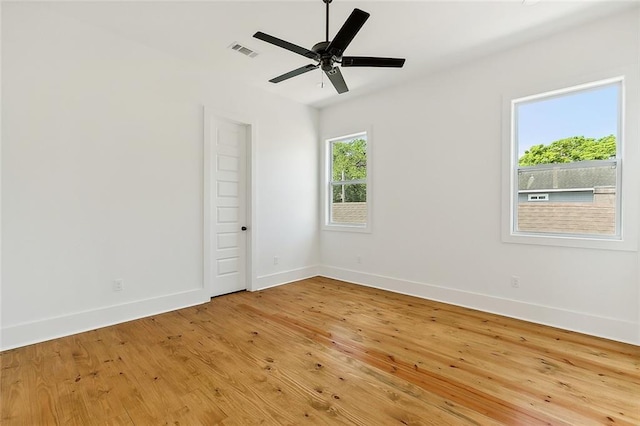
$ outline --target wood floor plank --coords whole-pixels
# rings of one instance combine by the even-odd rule
[[[301,348],[296,348],[292,339],[287,339],[287,352],[272,343],[263,356],[277,363],[283,362],[288,368],[279,370],[287,380],[297,384],[302,392],[313,395],[317,392],[323,395],[332,395],[334,400],[330,398],[320,401],[322,406],[342,412],[349,412],[339,408],[346,402],[354,406],[370,406],[367,411],[359,415],[359,421],[350,418],[353,423],[370,424],[383,421],[389,416],[389,421],[402,417],[397,412],[401,412],[408,419],[426,419],[419,422],[404,420],[416,424],[427,424],[427,418],[430,424],[444,424],[452,421],[451,416],[464,416],[463,413],[457,412],[449,405],[446,410],[436,406],[436,402],[443,402],[435,398],[413,401],[406,399],[401,400],[398,391],[402,385],[402,381],[392,379],[391,376],[382,381],[378,371],[375,380],[369,381],[375,384],[376,389],[363,388],[363,372],[371,376],[372,369],[362,367],[358,362],[320,344],[313,345],[310,341],[302,341]],[[272,325],[271,330],[277,331],[277,335],[271,336],[262,332],[260,342],[277,342],[283,339],[277,337],[291,332],[286,328],[277,328],[278,322],[271,321]],[[265,316],[253,311],[246,305],[237,305],[236,312],[241,312],[256,320]],[[388,402],[388,398],[394,399],[395,413],[379,410]],[[340,392],[326,384],[342,387],[349,386],[350,388]],[[297,350],[301,350],[297,358],[304,362],[298,366],[294,364]],[[318,401],[311,401],[311,408],[318,408]],[[347,380],[347,377],[358,377],[358,381]],[[294,355],[294,360],[287,360],[287,355]],[[483,417],[483,424],[489,424],[489,420]],[[379,404],[374,403],[377,398],[382,398]],[[383,395],[379,392],[381,388],[385,391]],[[468,413],[477,417],[477,413]],[[306,383],[306,390],[301,384]],[[357,371],[349,372],[355,367]],[[318,382],[319,375],[323,378]],[[330,374],[337,370],[337,374]]]
[[[209,303],[0,353],[0,422],[4,425],[156,425],[350,424],[355,425],[510,425],[514,424],[591,425],[640,425],[640,346],[629,345],[459,307],[318,277],[254,293],[242,292],[216,298]]]
[[[554,411],[560,405],[566,405],[570,406],[576,403],[586,404],[586,410],[594,411],[588,416],[598,416],[598,403],[600,403],[609,409],[618,402],[621,396],[627,403],[622,405],[622,412],[626,408],[637,409],[637,393],[638,385],[637,376],[627,376],[623,379],[628,383],[628,388],[637,390],[634,392],[622,393],[616,397],[616,401],[607,400],[607,396],[601,397],[596,401],[587,400],[584,395],[575,385],[580,380],[578,376],[573,376],[566,377],[564,382],[562,374],[566,373],[563,366],[557,364],[571,364],[568,360],[564,359],[565,362],[558,361],[558,363],[550,362],[544,358],[540,358],[542,353],[546,358],[550,350],[545,349],[544,354],[540,351],[537,352],[537,358],[528,361],[529,365],[538,367],[544,372],[552,368],[556,370],[552,380],[551,384],[560,388],[559,396],[555,397],[552,405],[548,405],[552,397],[547,395],[539,395],[539,402],[546,403],[546,411]],[[437,346],[443,350],[447,346],[449,341],[454,340],[459,335],[464,332],[464,328],[458,324],[450,324],[449,330],[446,337],[446,341],[439,342]],[[469,362],[472,358],[458,358],[458,354],[452,351],[450,360],[463,361],[463,365],[451,364],[457,368],[455,371],[457,375],[460,375],[462,365],[464,366],[464,370],[469,370]],[[529,389],[530,379],[526,379],[522,386],[515,383],[511,388],[518,393],[526,393],[526,390]],[[434,359],[434,352],[426,347],[420,348],[414,344],[410,346],[420,352],[431,354],[429,355],[432,362]],[[311,314],[307,318],[314,318],[321,314],[320,308],[316,307],[313,309],[308,309],[307,312]],[[384,329],[389,321],[383,321],[384,323],[379,324],[373,329],[377,330]],[[574,413],[568,421],[574,423],[580,420]],[[478,359],[477,343],[476,341],[473,357],[474,361]],[[509,388],[505,382],[501,382],[504,389],[501,389],[501,393],[506,397],[504,390]],[[526,363],[522,364],[513,370],[521,371],[521,369],[527,367]],[[420,342],[419,333],[414,328],[415,340]],[[473,343],[473,336],[468,336],[464,341]],[[515,344],[522,346],[522,341],[527,341],[521,337]],[[490,384],[486,383],[479,383],[482,388],[490,387]],[[394,344],[389,345],[388,341],[383,344],[386,348],[392,348]],[[568,382],[572,382],[573,388],[567,392],[568,386]],[[517,400],[517,396],[511,396],[510,400]],[[551,375],[545,374],[540,377],[552,377]],[[374,342],[384,338],[384,336],[373,340]],[[272,293],[270,297],[278,297]],[[368,342],[367,346],[371,346],[372,342]],[[538,372],[534,370],[533,377]],[[500,364],[495,367],[500,369]],[[395,338],[400,336],[392,335]],[[564,410],[561,406],[560,411]],[[493,338],[497,336],[490,335]],[[500,334],[498,337],[503,338]],[[466,342],[465,346],[469,346]],[[462,354],[462,351],[457,351]],[[480,373],[479,377],[483,376]],[[594,393],[592,388],[591,392]],[[605,393],[601,395],[607,395]],[[637,357],[636,364],[637,366]]]
[[[570,406],[576,403],[585,403],[588,418],[599,416],[600,408],[610,409],[614,406],[622,411],[633,409],[637,402],[632,392],[626,394],[630,396],[626,404],[609,400],[605,396],[598,401],[587,401],[580,389],[582,384],[593,386],[595,383],[584,383],[580,376],[580,372],[566,359],[555,361],[540,357],[540,352],[527,351],[534,356],[529,356],[517,366],[509,381],[496,382],[495,378],[486,376],[486,372],[501,368],[499,363],[495,362],[493,368],[485,362],[481,364],[483,351],[477,345],[473,345],[473,334],[467,333],[459,324],[454,327],[456,337],[452,334],[448,335],[445,341],[439,343],[436,349],[426,346],[416,345],[415,341],[420,341],[419,331],[414,330],[408,341],[396,327],[393,321],[389,321],[382,315],[383,322],[374,326],[367,324],[365,331],[375,335],[373,341],[378,342],[396,356],[402,352],[405,357],[413,352],[416,365],[437,366],[455,368],[454,373],[442,376],[450,383],[461,379],[485,390],[495,396],[499,394],[515,402],[519,400],[519,404],[522,408],[532,400],[547,406],[546,411],[558,414],[557,422],[562,418],[563,406]],[[540,371],[550,370],[555,369],[555,375],[544,374],[542,379],[547,381],[547,385],[559,387],[563,392],[554,396],[538,394],[532,384],[530,377],[535,376]],[[341,325],[349,323],[343,317],[341,323],[334,313],[324,313],[323,308],[335,313],[336,311],[325,305],[324,308],[314,307],[307,309],[307,321],[311,318],[319,319],[323,315],[334,316],[335,323],[334,330]],[[460,334],[464,334],[464,346],[459,344],[447,355],[446,346]],[[419,355],[428,355],[429,363],[420,360]],[[587,421],[573,416],[567,422]],[[633,387],[637,388],[637,382],[628,384],[629,391]],[[514,344],[522,346],[523,342],[521,336]],[[432,369],[430,373],[440,375],[440,372]],[[298,316],[299,312],[288,312],[294,316]],[[373,343],[369,342],[364,345],[370,348]],[[473,357],[464,355],[473,352]],[[517,359],[519,354],[510,356]],[[510,359],[511,365],[515,361]]]

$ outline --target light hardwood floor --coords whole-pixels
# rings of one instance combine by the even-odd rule
[[[0,411],[2,425],[65,425],[122,424],[153,425],[349,424],[368,425],[471,424],[640,425],[640,347],[623,344],[480,312],[322,278],[315,278],[254,293],[243,292],[213,299],[210,303],[1,353]]]

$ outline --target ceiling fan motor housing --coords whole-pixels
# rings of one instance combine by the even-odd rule
[[[316,44],[312,47],[312,51],[317,52],[320,56],[319,62],[323,71],[331,71],[334,67],[334,63],[339,59],[330,53],[326,50],[330,43],[329,41],[324,41]]]

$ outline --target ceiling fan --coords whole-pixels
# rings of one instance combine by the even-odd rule
[[[404,65],[405,59],[395,58],[351,56],[343,56],[343,53],[369,17],[369,13],[356,8],[351,14],[336,35],[333,40],[329,41],[329,6],[332,0],[322,0],[326,5],[326,40],[315,44],[310,50],[259,31],[255,33],[254,37],[290,51],[314,60],[317,64],[310,64],[291,71],[269,80],[273,83],[277,83],[321,67],[339,94],[343,93],[349,90],[337,64],[343,67],[385,67],[400,68]]]

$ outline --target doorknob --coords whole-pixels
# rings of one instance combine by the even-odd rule
[[[242,226],[241,229],[242,231],[246,231],[247,229],[247,227],[246,226]]]

